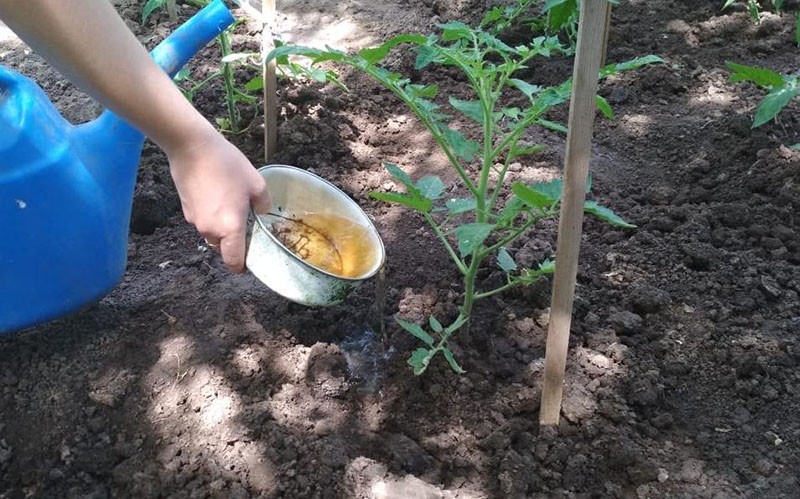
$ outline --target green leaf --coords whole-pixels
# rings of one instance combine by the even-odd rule
[[[422,45],[417,50],[417,56],[415,60],[415,69],[419,70],[424,68],[431,64],[439,59],[439,52],[437,48],[425,45]]]
[[[423,213],[429,213],[432,207],[432,201],[428,199],[419,197],[415,197],[406,194],[396,193],[370,192],[369,196],[375,199],[387,202],[399,204],[412,208]]]
[[[425,85],[411,84],[406,87],[407,92],[411,95],[415,97],[429,99],[435,98],[438,93],[438,85]]]
[[[600,77],[605,77],[624,71],[636,69],[645,65],[657,63],[664,63],[665,61],[660,57],[653,55],[647,55],[619,63],[608,65],[601,69],[600,73]]]
[[[533,95],[541,91],[542,87],[535,85],[529,83],[519,79],[512,79],[514,78],[508,80],[509,84],[510,84],[519,90],[527,97],[531,99]]]
[[[452,21],[438,26],[443,30],[442,37],[443,41],[453,41],[466,38],[470,38],[472,31],[468,25],[458,21]]]
[[[721,10],[723,10],[729,7],[734,4],[737,0],[726,0],[726,1]]]
[[[784,1],[785,0],[774,0],[774,6],[776,11],[780,11],[782,8]]]
[[[383,60],[388,54],[391,49],[400,44],[405,43],[410,43],[418,45],[424,45],[427,40],[425,36],[417,34],[402,34],[394,37],[377,47],[361,49],[358,53],[358,55],[370,64],[375,64]]]
[[[461,133],[446,126],[443,126],[442,133],[446,140],[451,146],[457,155],[467,161],[473,161],[475,156],[479,150],[479,146],[477,142],[466,139]]]
[[[552,198],[529,187],[519,182],[514,182],[512,185],[512,192],[521,200],[528,205],[535,208],[545,209],[551,207],[555,202]]]
[[[549,275],[555,273],[555,260],[547,259],[538,266],[537,272],[541,275]]]
[[[415,375],[421,375],[427,368],[433,355],[434,351],[424,348],[417,348],[408,360],[408,364],[412,367]]]
[[[795,145],[790,146],[791,149],[800,151],[800,143],[793,144]]]
[[[731,62],[726,62],[726,66],[733,72],[729,78],[731,82],[747,81],[766,88],[783,87],[786,83],[783,76],[766,68],[748,66]]]
[[[757,5],[757,0],[748,0],[748,11],[752,19],[757,22],[760,22],[761,17],[758,4]]]
[[[585,188],[585,193],[587,193],[588,194],[591,190],[593,181],[593,177],[590,172],[587,176],[587,178]]]
[[[551,182],[539,183],[527,186],[519,182],[512,183],[512,191],[517,197],[530,206],[543,209],[549,208],[556,204],[561,198],[563,187],[563,182],[559,179],[553,179]]]
[[[429,324],[432,330],[437,333],[441,333],[443,331],[443,327],[441,323],[432,315],[430,315],[429,318]]]
[[[515,144],[511,149],[509,153],[510,160],[523,156],[534,154],[538,153],[545,150],[545,146],[541,145],[527,146],[519,146]]]
[[[497,260],[498,265],[504,272],[509,273],[514,271],[518,268],[516,263],[504,246],[498,251]]]
[[[770,92],[761,102],[756,111],[752,128],[758,127],[773,119],[792,99],[800,93],[800,87],[783,88]]]
[[[482,103],[478,100],[474,101],[464,101],[451,96],[449,99],[450,104],[456,109],[475,121],[482,125],[484,118],[484,112]]]
[[[246,90],[251,91],[258,91],[263,89],[264,85],[263,77],[257,76],[248,81],[244,86]]]
[[[457,227],[454,231],[458,241],[458,248],[462,257],[465,257],[480,247],[494,228],[495,224],[479,223],[469,223]]]
[[[607,100],[603,97],[599,95],[596,95],[596,105],[604,115],[609,119],[613,119],[614,115],[613,110]]]
[[[584,207],[584,211],[591,214],[604,221],[614,226],[625,228],[634,228],[637,226],[627,222],[616,214],[610,209],[600,205],[595,201],[586,201]]]
[[[191,71],[188,67],[185,66],[179,70],[176,74],[173,79],[175,81],[182,81],[190,79]]]
[[[419,192],[411,179],[406,172],[396,165],[388,162],[383,162],[384,166],[389,173],[396,179],[400,181],[408,190],[409,192],[414,194],[418,194]]]
[[[430,346],[434,346],[435,340],[426,332],[418,325],[404,320],[399,318],[395,317],[396,322],[404,329],[422,341],[426,344]]]
[[[456,361],[451,351],[446,346],[442,350],[444,356],[453,371],[458,374],[462,374],[465,372],[461,367]]]
[[[547,120],[543,119],[539,119],[535,122],[545,128],[563,133],[568,133],[568,128],[564,125]]]
[[[477,200],[474,198],[452,198],[447,200],[445,204],[448,211],[452,215],[463,213],[475,210],[477,207]]]
[[[166,0],[148,0],[145,4],[142,11],[141,24],[145,24],[147,20],[150,16],[154,10],[161,8],[166,4]]]
[[[433,201],[441,197],[444,192],[445,186],[441,179],[437,176],[425,176],[419,180],[416,186],[419,192],[423,197]]]
[[[457,330],[465,324],[466,324],[470,317],[466,316],[459,315],[456,321],[443,330],[445,334],[450,334]]]

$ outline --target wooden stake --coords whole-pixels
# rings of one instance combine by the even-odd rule
[[[264,123],[265,163],[269,164],[276,152],[277,132],[277,95],[276,64],[273,60],[263,66],[262,70],[264,99]],[[276,12],[275,0],[263,0],[262,7],[262,13],[265,25],[262,34],[262,55],[266,56],[274,47],[273,38],[276,20]]]
[[[607,14],[610,5],[607,0],[582,0],[579,30],[573,76],[573,86],[570,108],[564,174],[564,189],[560,215],[555,271],[546,350],[544,380],[540,413],[540,424],[544,426],[558,426],[560,412],[572,313],[585,199],[585,188],[591,151],[592,131],[596,107],[595,101],[600,64],[604,51],[603,45]]]
[[[612,4],[609,2],[606,13],[606,17],[602,47],[602,58],[600,64],[601,68],[605,66],[607,60],[608,40],[610,31],[612,8]]]

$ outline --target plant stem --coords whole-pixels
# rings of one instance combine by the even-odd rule
[[[229,122],[232,132],[238,133],[238,119],[235,98],[235,93],[233,69],[231,63],[223,63],[222,71],[226,95],[226,101],[227,105]],[[229,33],[225,31],[218,36],[220,42],[223,58],[227,56],[231,53],[231,42]]]
[[[433,218],[429,213],[423,213],[424,218],[434,231],[436,235],[442,242],[461,274],[464,275],[467,273],[467,269],[463,262],[455,252],[452,246]]]
[[[494,295],[502,292],[508,289],[515,287],[519,285],[519,281],[514,281],[512,280],[504,285],[489,291],[478,293],[476,293],[474,298],[476,301],[482,299],[487,298]]]

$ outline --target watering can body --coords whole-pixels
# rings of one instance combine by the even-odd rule
[[[126,268],[129,225],[136,175],[144,140],[141,133],[108,110],[91,122],[75,126],[66,121],[51,104],[39,86],[27,78],[0,65],[0,334],[17,330],[67,314],[100,299],[120,281]],[[172,77],[199,50],[234,21],[222,0],[215,0],[180,27],[151,53],[156,62]]]

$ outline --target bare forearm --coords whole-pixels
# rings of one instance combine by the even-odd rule
[[[66,76],[102,103],[136,126],[168,152],[177,147],[186,147],[186,142],[213,132],[213,128],[190,104],[161,69],[156,65],[107,0],[0,0],[0,17],[27,43]]]

